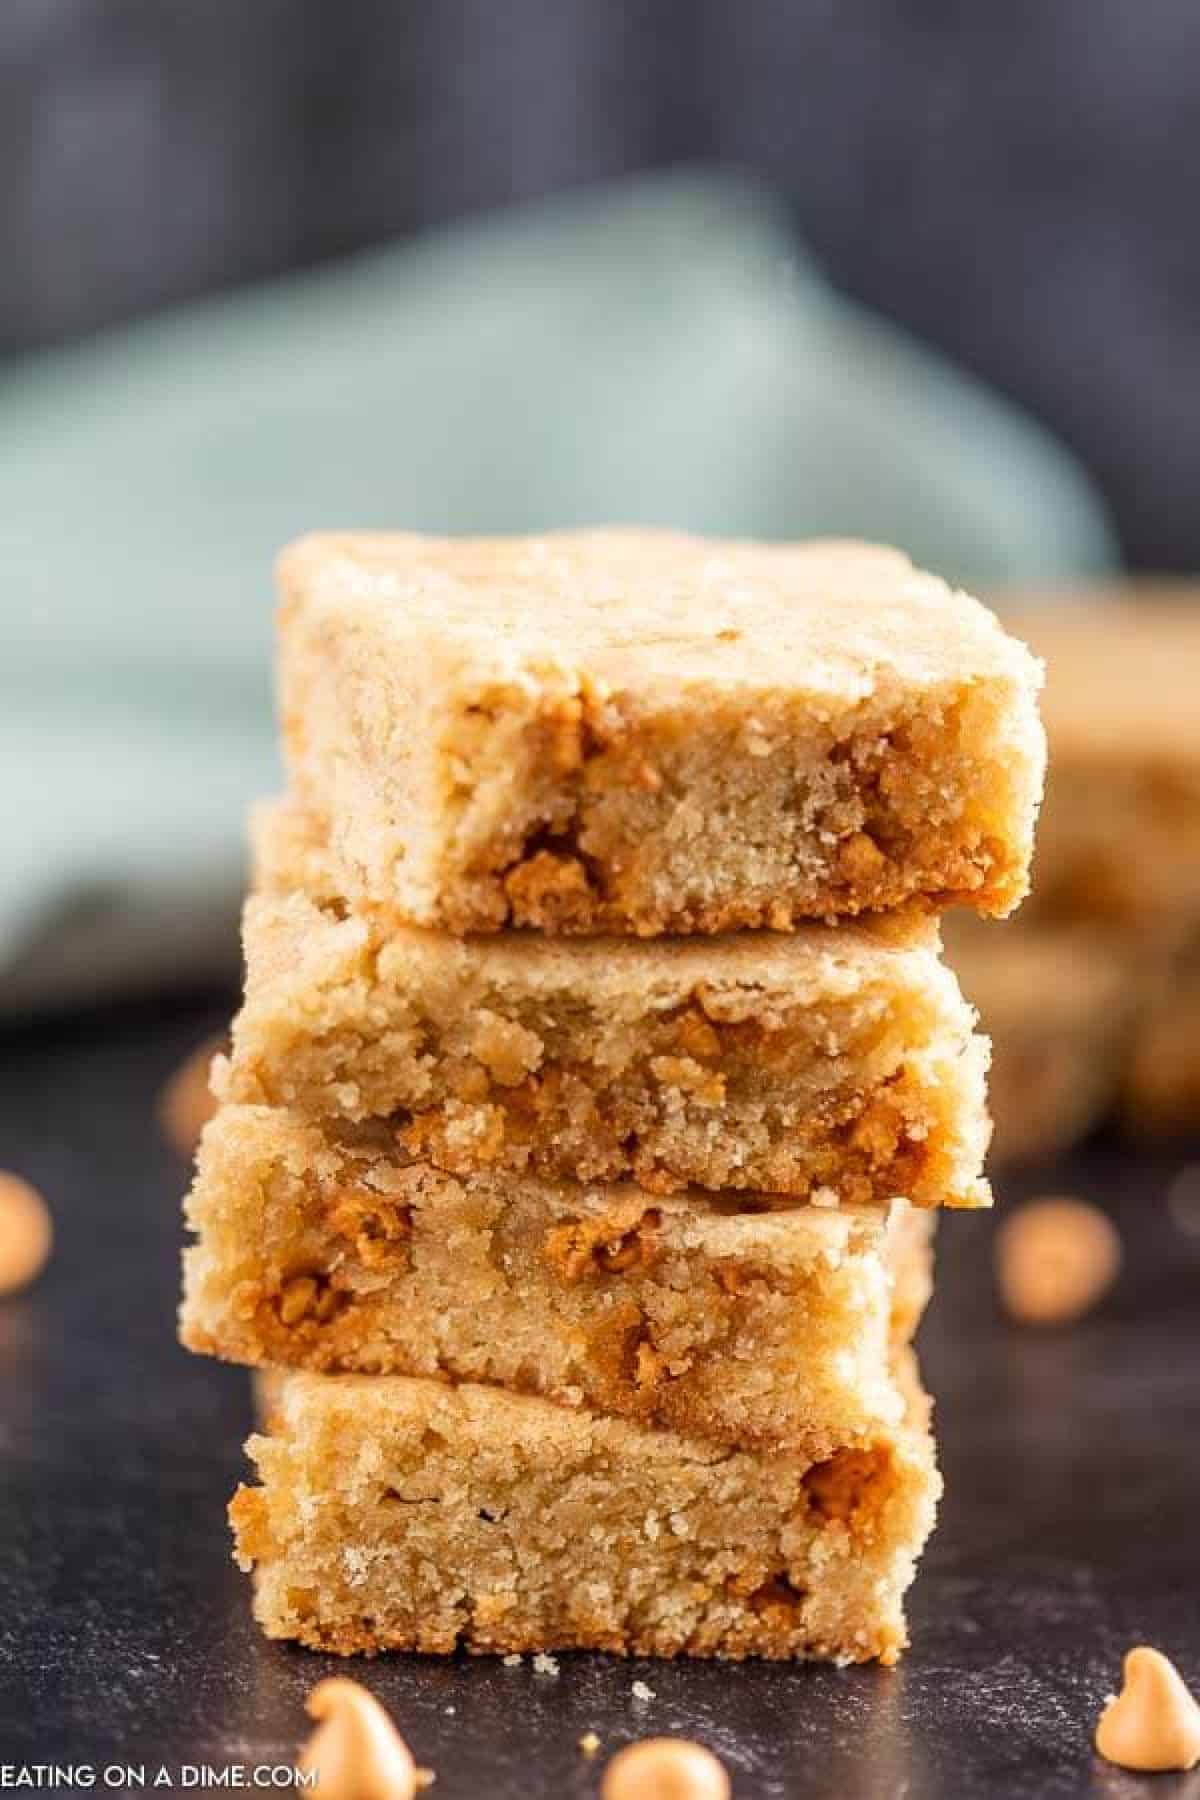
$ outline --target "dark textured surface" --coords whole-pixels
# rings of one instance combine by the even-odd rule
[[[1200,1684],[1200,1242],[1174,1224],[1163,1196],[1184,1155],[1141,1160],[1100,1145],[1052,1179],[1112,1205],[1124,1229],[1130,1261],[1118,1290],[1097,1318],[1067,1333],[1023,1333],[998,1319],[990,1293],[988,1218],[950,1217],[943,1230],[941,1290],[926,1338],[927,1374],[937,1394],[948,1498],[911,1605],[915,1647],[898,1670],[658,1665],[564,1656],[557,1679],[487,1661],[395,1659],[351,1666],[393,1709],[445,1799],[596,1795],[600,1773],[576,1749],[580,1733],[595,1728],[607,1752],[633,1737],[672,1730],[702,1737],[728,1760],[737,1796],[908,1796],[913,1800],[1082,1795],[1200,1800],[1200,1775],[1144,1782],[1100,1765],[1089,1750],[1091,1725],[1128,1645],[1147,1640],[1173,1655],[1192,1684]],[[30,1175],[52,1199],[60,1234],[56,1258],[35,1291],[0,1304],[0,1764],[59,1759],[248,1765],[289,1759],[305,1730],[303,1695],[318,1676],[345,1665],[260,1641],[249,1620],[245,1582],[232,1566],[223,1515],[249,1416],[245,1375],[182,1355],[172,1340],[183,1167],[159,1143],[152,1110],[162,1078],[214,1022],[211,1008],[74,1020],[0,1042],[0,1162]],[[655,1690],[648,1703],[631,1696],[635,1677]],[[1022,1179],[1018,1192],[1045,1185],[1046,1171]]]
[[[1200,120],[1200,9],[1190,0],[934,5],[922,0],[512,0],[447,0],[408,6],[373,0],[7,0],[0,8],[0,351],[21,349],[459,216],[653,165],[694,159],[737,161],[764,172],[789,200],[801,230],[840,284],[946,349],[1053,425],[1091,465],[1113,505],[1132,561],[1145,566],[1200,566],[1200,511],[1193,502],[1200,459],[1200,261],[1194,148]]]

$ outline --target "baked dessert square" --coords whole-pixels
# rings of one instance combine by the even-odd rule
[[[907,1209],[780,1208],[693,1192],[657,1197],[630,1185],[553,1184],[500,1171],[452,1175],[370,1143],[270,1109],[227,1106],[207,1128],[186,1212],[199,1241],[186,1252],[181,1334],[186,1347],[244,1363],[486,1381],[732,1443],[802,1443],[818,1453],[897,1421],[901,1404],[888,1371],[889,1340],[911,1334],[929,1291],[929,1214],[910,1221]]]
[[[1046,661],[1043,710],[1050,746],[1050,766],[1038,836],[1034,896],[1018,922],[999,931],[959,918],[948,933],[947,950],[995,1045],[990,1082],[997,1159],[1060,1150],[1114,1109],[1136,1132],[1194,1131],[1200,1111],[1200,868],[1200,717],[1194,692],[1200,660],[1200,592],[1194,582],[1163,580],[1071,588],[1004,605],[1004,618]]]
[[[1200,659],[1200,593],[1194,584],[1146,584],[1133,596],[1128,588],[1092,590],[1007,615],[1046,661],[1043,713],[1051,748],[1051,763],[1038,839],[1033,910],[1039,918],[1064,923],[1088,922],[1171,934],[1200,921],[1200,713],[1195,696]]]
[[[295,1107],[318,1118],[386,1122],[398,1146],[453,1172],[489,1168],[570,1180],[632,1180],[657,1193],[697,1185],[869,1205],[905,1196],[920,1206],[985,1204],[987,1045],[940,954],[936,927],[928,921],[802,926],[793,934],[743,933],[700,939],[550,939],[536,933],[501,933],[464,940],[418,927],[388,926],[341,896],[310,813],[285,802],[260,809],[254,828],[258,887],[245,913],[246,994],[218,1091],[237,1102]]]
[[[1045,751],[1036,705],[1040,667],[984,607],[887,549],[859,544],[760,545],[611,529],[510,540],[442,540],[402,534],[325,534],[302,539],[280,558],[280,695],[285,750],[294,788],[328,823],[348,891],[413,922],[464,934],[522,925],[554,933],[710,933],[921,905],[1006,913],[1024,896]]]
[[[994,1124],[991,1155],[996,1166],[1060,1153],[1084,1136],[1112,1106],[1130,1050],[1147,983],[1139,976],[1138,961],[1122,934],[1094,926],[1027,921],[1024,915],[1019,920],[999,925],[963,917],[948,924],[945,950],[971,1000],[976,1004],[992,1047],[987,1099]]]
[[[980,1012],[993,1044],[988,1101],[995,1126],[991,1157],[996,1164],[1052,1155],[1067,1148],[1112,1112],[1134,1134],[1153,1138],[1194,1134],[1200,1124],[1200,930],[1176,938],[1166,930],[1137,931],[1128,925],[1052,922],[1035,918],[997,927],[968,920],[957,921],[947,935],[947,953]]]
[[[230,1508],[239,1565],[255,1572],[255,1613],[266,1634],[341,1654],[397,1650],[519,1653],[581,1648],[629,1654],[895,1661],[907,1638],[902,1602],[933,1521],[939,1486],[924,1399],[914,1387],[905,1423],[817,1460],[791,1450],[745,1451],[486,1387],[401,1378],[290,1374],[276,1383],[269,1433],[249,1440],[260,1485],[238,1489]]]
[[[1135,1133],[1150,1137],[1195,1136],[1200,1129],[1200,919],[1195,929],[1158,957],[1141,979],[1142,1000],[1132,1050],[1123,1074],[1122,1109],[1125,1120]]]

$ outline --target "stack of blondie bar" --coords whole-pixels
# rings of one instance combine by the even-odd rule
[[[265,1631],[336,1651],[562,1649],[893,1660],[906,1640],[902,1605],[940,1490],[926,1404],[908,1345],[928,1293],[933,1209],[986,1204],[986,1046],[940,952],[936,913],[951,903],[1003,914],[1023,896],[1044,759],[1035,662],[983,608],[889,551],[847,544],[768,548],[619,530],[483,543],[395,535],[311,537],[282,557],[281,708],[291,791],[255,819],[255,890],[246,907],[247,990],[190,1198],[183,1336],[188,1346],[266,1369],[266,1432],[249,1445],[261,1482],[234,1497],[232,1521]]]

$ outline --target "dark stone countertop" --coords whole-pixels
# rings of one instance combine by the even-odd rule
[[[56,1211],[58,1253],[34,1290],[0,1304],[0,1764],[56,1760],[184,1765],[288,1762],[307,1729],[302,1698],[316,1678],[335,1669],[362,1676],[393,1711],[419,1758],[438,1770],[438,1799],[596,1795],[601,1764],[581,1757],[576,1740],[594,1728],[607,1752],[634,1737],[674,1731],[704,1739],[728,1761],[736,1796],[908,1796],[913,1800],[1085,1795],[1200,1800],[1200,1776],[1137,1778],[1106,1767],[1091,1754],[1091,1727],[1128,1646],[1144,1640],[1171,1654],[1193,1686],[1200,1684],[1200,1240],[1179,1229],[1164,1197],[1187,1152],[1142,1157],[1100,1142],[1063,1165],[1004,1184],[1005,1197],[1052,1187],[1104,1201],[1121,1223],[1129,1259],[1117,1292],[1093,1319],[1064,1333],[1023,1332],[998,1317],[990,1289],[989,1217],[949,1216],[942,1230],[940,1291],[924,1336],[926,1375],[936,1395],[947,1499],[910,1606],[915,1647],[897,1670],[638,1663],[564,1655],[557,1678],[487,1660],[394,1658],[349,1666],[261,1640],[250,1620],[246,1584],[231,1563],[223,1508],[238,1476],[249,1411],[245,1374],[183,1355],[173,1340],[183,1167],[159,1142],[153,1107],[162,1078],[215,1021],[211,1003],[70,1019],[0,1040],[0,1161],[38,1182]],[[635,1678],[655,1690],[648,1703],[633,1698]]]

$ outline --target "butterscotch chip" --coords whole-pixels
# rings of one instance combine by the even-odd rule
[[[478,1023],[471,1046],[472,1053],[487,1069],[496,1081],[506,1087],[519,1085],[532,1072],[537,1069],[542,1059],[543,1045],[537,1034],[524,1028],[520,1024],[489,1015]]]
[[[606,1767],[601,1790],[602,1800],[729,1800],[731,1789],[727,1772],[717,1758],[701,1745],[682,1739],[661,1738],[646,1740],[628,1747],[617,1754]]]
[[[722,1052],[722,1040],[712,1024],[696,1006],[689,1006],[678,1019],[676,1030],[678,1044],[684,1054],[702,1061],[720,1056]]]
[[[317,1282],[311,1277],[298,1277],[289,1282],[282,1291],[280,1298],[280,1315],[285,1325],[296,1324],[313,1306],[317,1297]]]
[[[408,534],[328,534],[305,537],[280,557],[280,668],[286,750],[294,791],[330,821],[351,900],[370,900],[415,923],[467,934],[523,925],[554,933],[709,933],[890,910],[912,901],[1004,915],[1024,896],[1045,748],[1035,705],[1041,669],[985,608],[885,547],[841,542],[767,546],[632,529],[525,538],[444,540]]]
[[[50,1254],[53,1233],[50,1213],[42,1196],[30,1183],[13,1173],[0,1170],[0,1295],[13,1293],[29,1285],[41,1271]]]
[[[1041,1199],[1025,1205],[1002,1223],[996,1237],[996,1274],[1002,1300],[1011,1316],[1023,1322],[1042,1324],[1064,1323],[1082,1316],[1100,1300],[1115,1281],[1121,1259],[1120,1237],[1106,1215],[1086,1202],[1066,1197]]]
[[[1155,1649],[1141,1645],[1129,1651],[1124,1660],[1124,1683],[1121,1693],[1107,1701],[1094,1734],[1096,1749],[1107,1761],[1128,1769],[1146,1772],[1192,1769],[1200,1760],[1200,1708],[1171,1662]]]
[[[592,916],[592,898],[586,868],[578,858],[542,850],[505,876],[504,893],[514,921],[552,935],[586,930],[586,921]]]
[[[887,859],[871,838],[863,832],[857,832],[842,844],[838,859],[840,871],[849,880],[869,880],[877,878]]]
[[[329,1800],[412,1800],[424,1785],[410,1751],[381,1704],[362,1686],[346,1678],[330,1678],[319,1683],[307,1697],[307,1711],[320,1723],[302,1751],[297,1767],[306,1775],[316,1775],[316,1787],[308,1789]]]
[[[227,1047],[227,1041],[219,1036],[206,1040],[194,1049],[167,1082],[159,1100],[159,1121],[166,1139],[183,1158],[191,1159],[204,1128],[215,1112],[217,1103],[210,1085],[210,1074],[213,1058]]]

